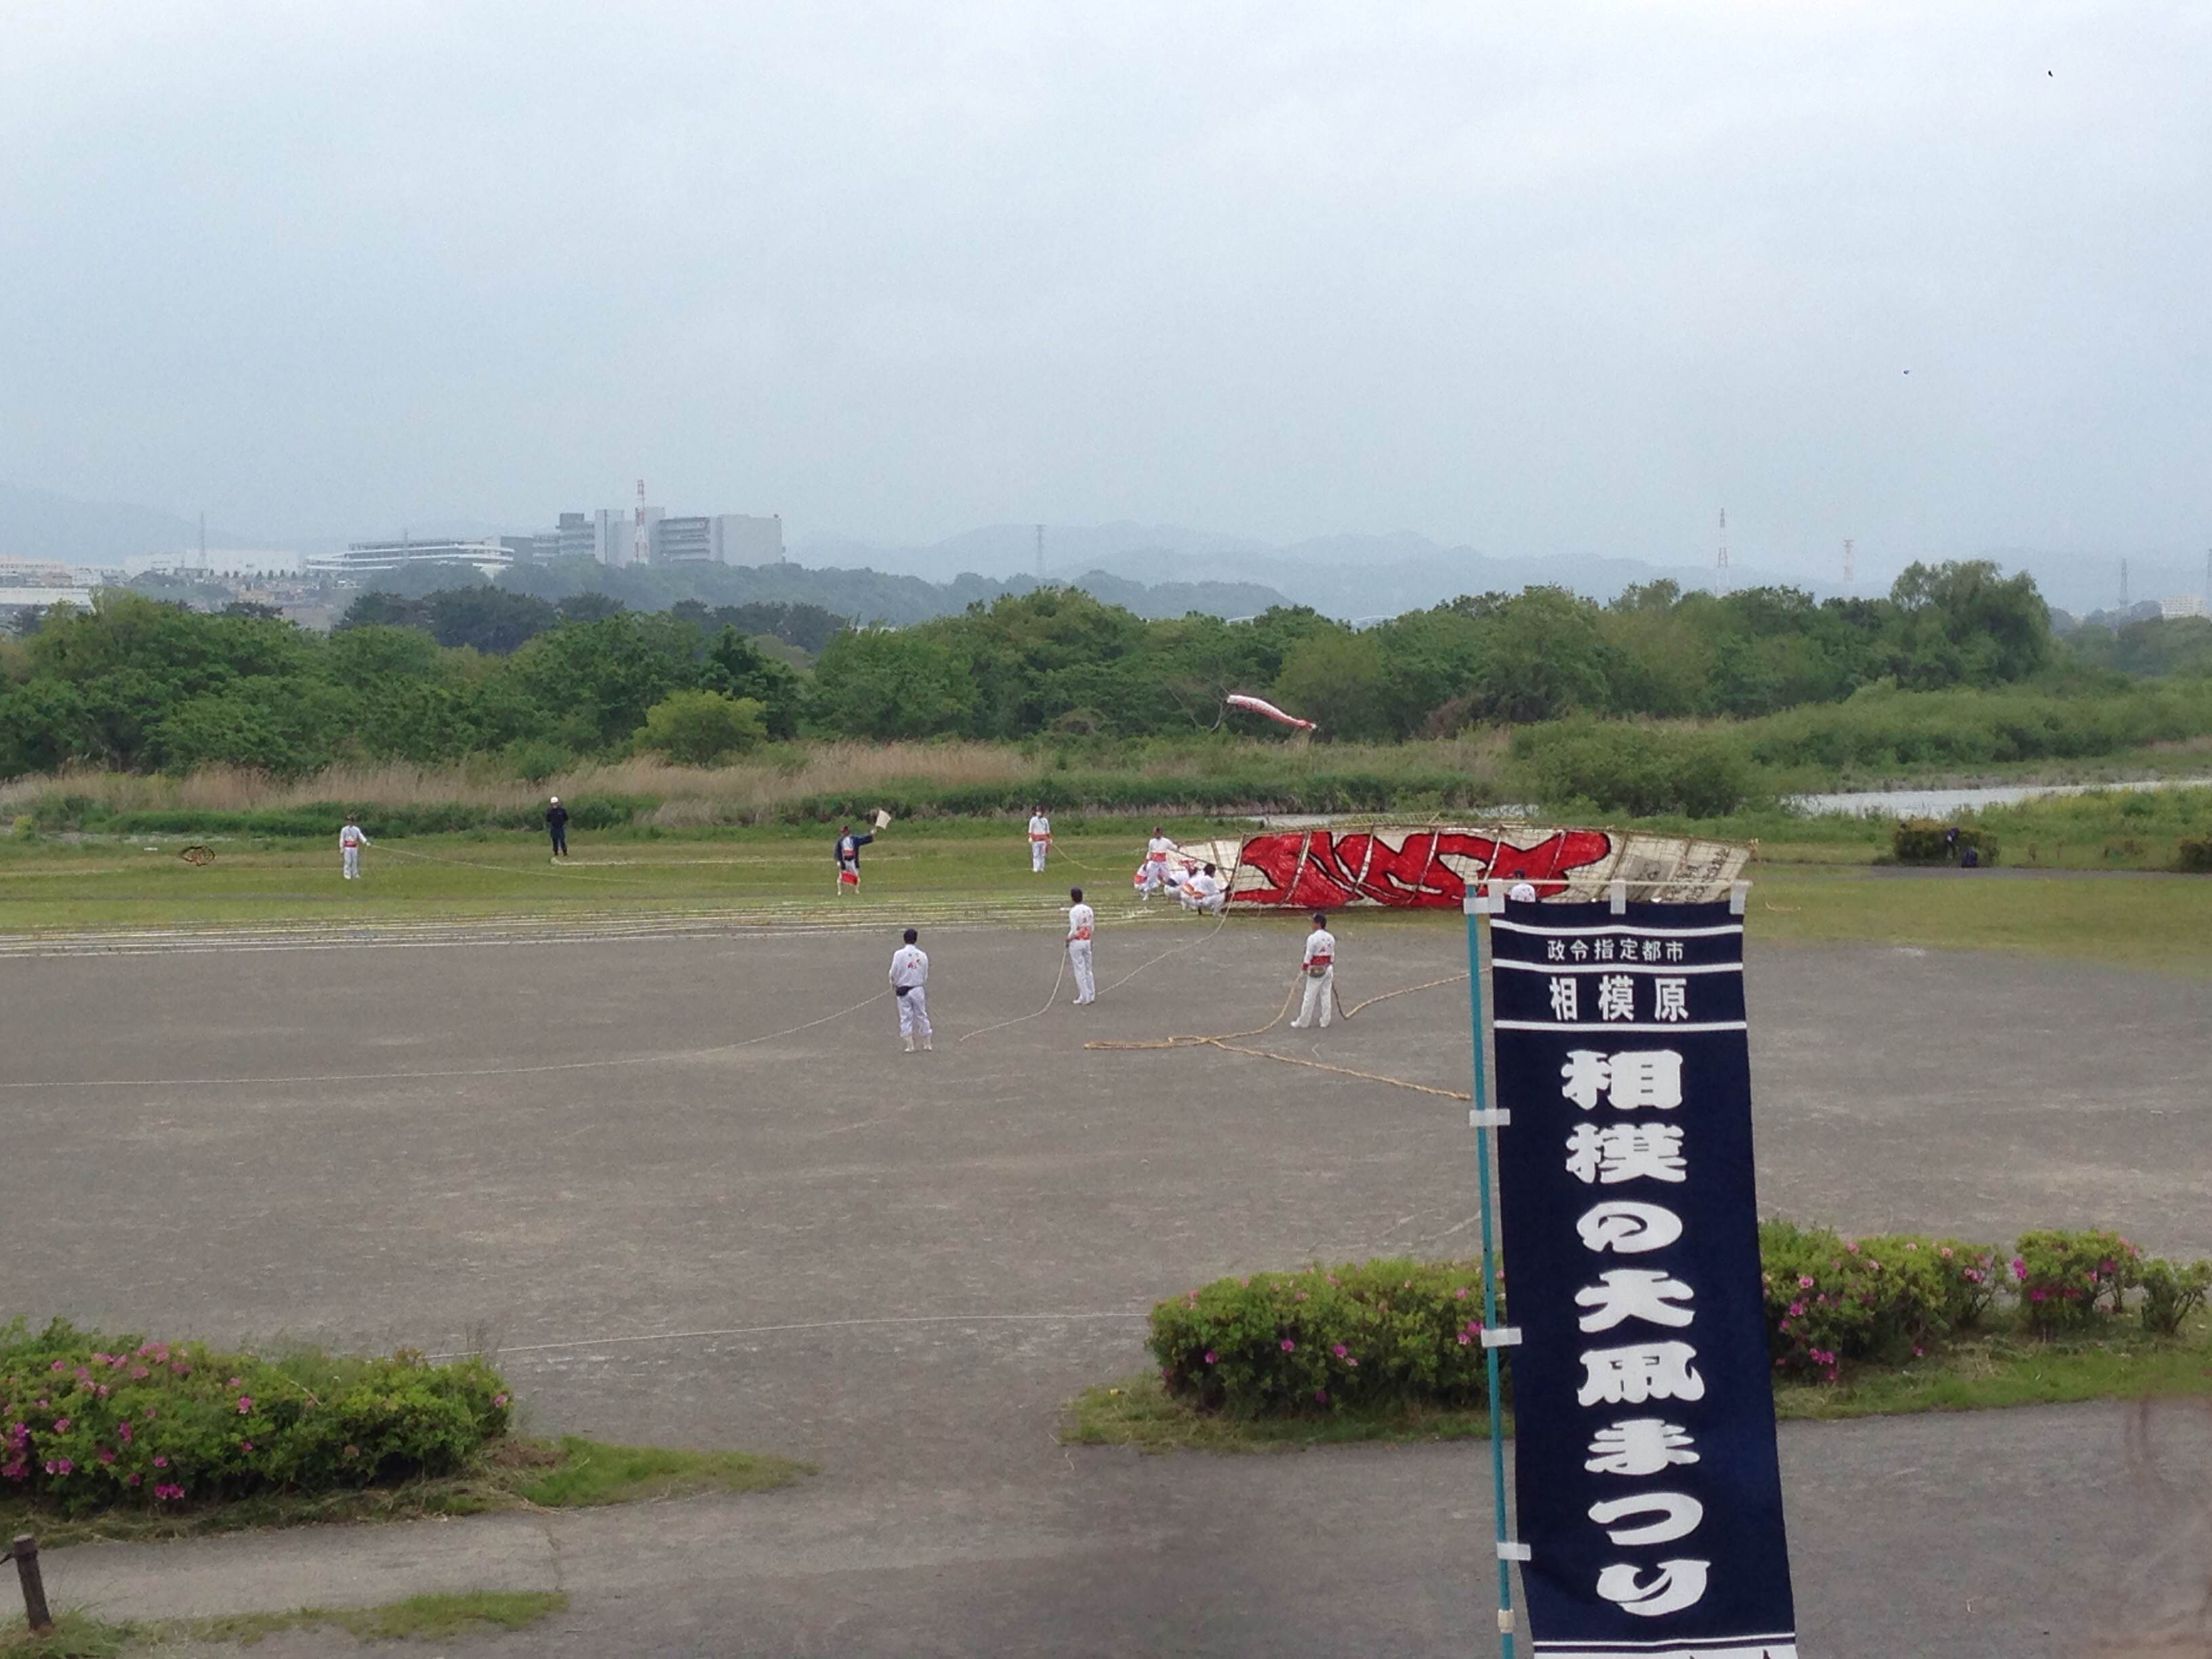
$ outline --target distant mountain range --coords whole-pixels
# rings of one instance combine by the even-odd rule
[[[1236,617],[1289,601],[1353,620],[1394,615],[1467,594],[1553,583],[1604,600],[1632,585],[1670,578],[1689,589],[1712,586],[1711,566],[1679,567],[1607,555],[1491,556],[1468,545],[1449,546],[1413,532],[1325,536],[1285,544],[1185,526],[1126,522],[1044,527],[1044,574],[1151,616],[1194,609]],[[1001,524],[976,528],[933,543],[890,546],[829,535],[798,539],[793,565],[848,579],[879,573],[884,620],[902,620],[933,605],[953,610],[973,597],[1032,586],[1037,576],[1037,533],[1034,525]],[[196,546],[200,526],[181,515],[124,503],[88,502],[0,481],[0,556],[112,566],[133,555]],[[2031,574],[2051,604],[2078,615],[2117,606],[2120,595],[2120,556],[2005,547],[1924,556],[1981,556]],[[2203,591],[2207,576],[2201,561],[2130,556],[2127,590],[2132,602]],[[325,551],[343,544],[337,538],[278,538],[212,523],[206,531],[210,546]],[[1832,598],[1837,586],[1752,563],[1731,570],[1731,586],[1787,585]],[[410,527],[418,535],[500,534],[502,527],[477,520],[425,518]],[[780,580],[763,569],[746,586],[823,588],[789,565]],[[928,599],[903,585],[914,578],[944,590]],[[1863,595],[1886,591],[1887,579],[1861,583]]]
[[[1686,588],[1709,587],[1715,574],[1711,568],[1662,567],[1632,559],[1582,555],[1499,558],[1466,546],[1448,547],[1413,532],[1334,535],[1278,546],[1260,540],[1173,526],[1120,523],[1097,526],[1045,527],[1044,574],[1049,580],[1082,581],[1101,573],[1137,582],[1236,580],[1263,584],[1328,614],[1351,618],[1390,616],[1468,594],[1552,584],[1607,600],[1631,585],[1671,578]],[[835,537],[801,540],[793,551],[804,562],[860,565],[945,581],[965,573],[1004,578],[1037,574],[1036,532],[1034,526],[1005,525],[981,528],[924,546],[879,547]],[[1741,566],[1730,573],[1737,587],[1793,581],[1777,573]],[[1821,584],[1795,581],[1823,598],[1838,591]]]

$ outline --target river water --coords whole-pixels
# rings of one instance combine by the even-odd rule
[[[1907,787],[1884,790],[1808,794],[1788,798],[1784,805],[1808,815],[1837,813],[1889,817],[1946,818],[1990,806],[2015,805],[2031,799],[2088,793],[2100,790],[2130,791],[2212,786],[2212,777],[2193,777],[2095,784],[2042,784],[1954,788]]]

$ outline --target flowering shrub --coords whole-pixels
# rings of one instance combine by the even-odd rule
[[[2022,1236],[2014,1254],[1954,1238],[1893,1234],[1850,1240],[1832,1231],[1774,1220],[1759,1227],[1765,1318],[1776,1369],[1804,1378],[1834,1382],[1850,1362],[1905,1363],[1984,1322],[2001,1295],[2010,1295],[2028,1332],[2049,1335],[2109,1320],[2139,1287],[2138,1315],[2146,1331],[2172,1336],[2212,1297],[2212,1262],[2182,1265],[2146,1259],[2112,1232],[2037,1232]],[[1201,1408],[1248,1416],[1407,1403],[1479,1408],[1486,1400],[1480,1263],[1391,1261],[1220,1279],[1156,1306],[1148,1341],[1169,1392]]]
[[[1996,1292],[1996,1249],[1956,1240],[1899,1235],[1846,1240],[1833,1231],[1776,1221],[1762,1224],[1759,1237],[1770,1346],[1778,1368],[1833,1381],[1845,1360],[1877,1359],[1895,1364],[1923,1352],[1978,1321]]]
[[[2136,1274],[2144,1294],[2138,1311],[2142,1328],[2156,1335],[2175,1335],[2190,1315],[2207,1306],[2208,1293],[2212,1293],[2212,1262],[2200,1261],[2186,1267],[2160,1259],[2138,1261]]]
[[[1486,1366],[1480,1342],[1482,1295],[1480,1266],[1385,1259],[1364,1264],[1222,1279],[1158,1304],[1152,1313],[1150,1345],[1169,1391],[1200,1407],[1245,1415],[1415,1402],[1478,1408],[1486,1401]]]
[[[477,1359],[434,1366],[414,1354],[379,1360],[337,1358],[309,1352],[279,1359],[210,1351],[204,1345],[85,1334],[60,1320],[32,1334],[20,1318],[0,1329],[0,1492],[37,1498],[74,1513],[109,1505],[172,1505],[273,1490],[329,1489],[453,1471],[507,1428],[509,1395],[498,1372]]]
[[[2136,1284],[2140,1251],[2120,1235],[2108,1231],[2042,1231],[2021,1235],[2010,1266],[2024,1324],[2031,1333],[2044,1336],[2082,1328],[2120,1310],[2126,1291]]]

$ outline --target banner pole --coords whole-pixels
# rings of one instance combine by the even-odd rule
[[[1491,1141],[1498,1120],[1489,1109],[1486,1051],[1486,1027],[1481,921],[1490,903],[1482,886],[1471,890],[1464,902],[1469,972],[1472,1038],[1472,1109],[1469,1120],[1476,1130],[1480,1252],[1483,1285],[1483,1328],[1487,1338],[1498,1332],[1496,1261],[1493,1243]],[[1501,1358],[1498,1347],[1486,1339],[1485,1348],[1498,1577],[1498,1624],[1504,1659],[1514,1659],[1515,1644],[1511,1569],[1508,1551],[1511,1538],[1507,1511],[1502,1430]]]

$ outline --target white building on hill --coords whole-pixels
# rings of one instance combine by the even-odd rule
[[[352,580],[424,565],[459,565],[471,567],[489,578],[512,566],[515,555],[497,538],[488,538],[380,541],[354,543],[340,554],[310,556],[304,562],[306,574]]]

